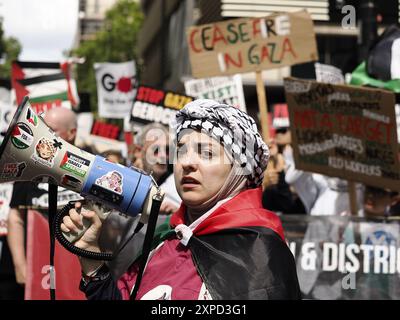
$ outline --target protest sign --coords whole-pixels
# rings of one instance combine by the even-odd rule
[[[91,130],[91,134],[111,139],[118,140],[121,130],[121,128],[117,125],[97,120],[93,123],[93,125]]]
[[[129,115],[136,92],[136,69],[134,61],[127,61],[129,62],[117,63],[95,63],[94,66],[96,74],[98,101],[98,105],[99,117],[121,119]]]
[[[274,104],[272,110],[273,108],[272,117],[272,124],[273,128],[277,129],[278,128],[286,128],[290,127],[289,117],[289,113],[287,104]]]
[[[323,64],[319,63],[315,63],[315,69],[316,79],[319,83],[320,82],[335,84],[345,84],[345,81],[344,76],[341,70],[331,65]]]
[[[260,18],[244,19],[233,19],[211,24],[190,27],[187,32],[187,38],[193,77],[202,78],[223,75],[227,75],[276,68],[305,62],[318,60],[318,55],[312,19],[306,11],[292,13],[276,14]]]
[[[201,79],[194,79],[185,81],[184,85],[186,94],[197,98],[206,99],[212,99],[222,103],[235,106],[246,113],[246,108],[241,75],[233,75],[235,76],[216,77]]]
[[[263,139],[268,142],[269,136],[267,105],[264,82],[260,72],[265,69],[270,69],[318,60],[318,55],[312,18],[304,9],[303,11],[291,13],[274,14],[266,17],[247,19],[234,19],[216,23],[190,27],[187,31],[187,38],[193,77],[200,78],[227,75],[256,71],[256,85]]]
[[[147,124],[152,122],[161,123],[168,126],[172,117],[174,117],[176,112],[184,107],[188,103],[194,100],[193,97],[170,91],[163,91],[163,90],[141,85],[138,87],[137,94],[134,101],[131,113],[131,121],[143,124]]]
[[[344,179],[363,183],[368,185],[396,190],[400,190],[400,168],[394,107],[395,98],[392,92],[375,89],[363,88],[352,86],[326,84],[313,81],[290,78],[284,80],[286,98],[289,108],[290,121],[292,128],[292,139],[296,168],[301,170],[319,173]]]
[[[351,217],[331,216],[281,215],[281,219],[285,234],[285,238],[290,249],[295,258],[299,283],[303,299],[329,300],[347,299],[400,299],[400,241],[399,234],[400,228],[399,221],[395,217],[386,219],[374,219]]]
[[[71,76],[71,63],[67,62],[62,63],[54,62],[30,62],[14,61],[12,64],[12,70],[11,74],[12,80],[12,85],[15,90],[17,104],[20,104],[25,96],[29,95],[31,105],[36,113],[40,113],[55,107],[77,108],[79,104],[79,99],[77,94],[75,81]]]

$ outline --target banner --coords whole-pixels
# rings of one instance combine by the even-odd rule
[[[326,84],[308,80],[303,80],[292,78],[286,78],[284,82],[286,97],[289,108],[290,122],[292,126],[292,141],[296,168],[301,170],[319,173],[326,175],[363,183],[368,185],[395,190],[400,190],[400,176],[399,149],[397,141],[397,132],[395,116],[395,98],[392,92],[375,89],[370,89],[351,86]]]
[[[215,77],[203,79],[186,80],[184,84],[186,94],[187,94],[196,98],[205,99],[210,99],[218,101],[218,102],[234,106],[245,112],[246,112],[246,108],[244,95],[241,75],[233,75],[235,76],[219,77]]]
[[[186,32],[193,77],[202,78],[263,70],[283,67],[305,62],[318,60],[318,54],[312,18],[305,10],[293,13],[275,14],[261,18],[250,18],[234,19],[216,23],[190,27]]]
[[[399,220],[395,217],[386,219],[374,220],[352,217],[328,216],[282,215],[281,219],[284,227],[286,240],[295,258],[301,291],[304,299],[327,299],[331,300],[342,299],[400,299],[400,255]]]
[[[130,114],[132,106],[133,99],[136,93],[136,67],[134,61],[127,61],[129,62],[117,63],[95,63],[94,67],[96,75],[98,99],[98,106],[99,116],[106,118],[122,119]]]
[[[6,236],[7,234],[7,229],[8,231],[7,225],[9,210],[10,210],[9,203],[10,202],[13,188],[13,184],[11,183],[3,183],[1,184],[0,185],[0,236]],[[1,254],[0,257],[1,259]]]
[[[27,249],[27,269],[25,291],[25,300],[50,300],[50,293],[49,250],[50,246],[48,221],[38,211],[28,210]],[[79,285],[81,277],[81,270],[78,257],[64,249],[56,240],[55,245],[55,255],[54,259],[56,300],[86,300],[85,296],[79,289]]]
[[[184,107],[188,103],[194,100],[193,97],[184,95],[170,91],[165,91],[151,87],[142,85],[138,87],[137,94],[134,101],[131,113],[131,121],[143,124],[147,124],[152,122],[161,123],[168,126],[172,117],[174,117],[176,112]]]
[[[71,77],[71,64],[68,62],[61,63],[43,62],[30,62],[14,61],[12,64],[12,85],[16,93],[17,104],[20,104],[25,96],[29,94],[31,105],[36,113],[40,113],[55,107],[77,108],[79,104],[79,99],[77,94],[75,81]]]

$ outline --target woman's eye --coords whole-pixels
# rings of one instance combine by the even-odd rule
[[[201,153],[202,157],[206,159],[211,159],[213,155],[213,152],[210,150],[203,150]]]
[[[179,156],[183,156],[185,154],[186,150],[183,148],[178,148],[176,153],[177,153],[178,158]]]

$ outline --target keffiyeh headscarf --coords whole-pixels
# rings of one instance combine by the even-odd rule
[[[258,132],[255,121],[248,115],[237,108],[208,99],[198,99],[187,104],[184,108],[177,112],[175,120],[172,124],[176,131],[176,139],[179,140],[186,129],[192,129],[200,131],[210,136],[223,145],[226,152],[236,164],[238,164],[243,174],[247,176],[247,188],[254,188],[262,184],[263,177],[263,173],[267,166],[269,157],[269,150]]]

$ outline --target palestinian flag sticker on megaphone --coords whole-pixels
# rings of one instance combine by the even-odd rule
[[[22,122],[18,122],[15,126],[11,135],[11,141],[14,146],[19,149],[26,149],[31,146],[34,140],[33,133],[31,129],[30,129],[28,125]]]
[[[33,112],[31,108],[28,107],[27,110],[26,116],[26,120],[35,127],[37,127],[38,121],[38,116]]]

